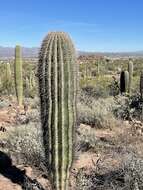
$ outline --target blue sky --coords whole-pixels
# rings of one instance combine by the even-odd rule
[[[22,46],[31,47],[40,46],[42,40],[48,31],[64,31],[69,33],[76,44],[76,48],[85,51],[132,51],[143,50],[143,0],[1,0],[0,5],[0,46],[15,46],[15,44],[21,44]]]

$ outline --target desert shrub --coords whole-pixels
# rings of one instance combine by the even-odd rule
[[[34,124],[30,123],[29,124],[24,126],[25,125],[18,126],[15,128],[9,131],[8,132],[7,136],[2,140],[5,141],[6,148],[5,146],[5,148],[9,154],[13,156],[18,164],[24,163],[25,164],[30,164],[31,166],[35,165],[36,166],[40,166],[43,162],[44,164],[44,154],[41,137],[41,130],[39,129],[40,123],[38,127]]]
[[[40,102],[38,97],[37,96],[33,99],[32,100],[30,104],[31,109],[39,109],[40,107]]]
[[[77,190],[110,190],[123,190],[123,183],[124,177],[123,179],[122,172],[124,171],[120,170],[116,171],[112,171],[108,173],[104,174],[100,174],[93,170],[90,174],[87,174],[85,170],[84,169],[80,169],[77,175]],[[130,189],[125,189],[128,190]]]
[[[102,84],[96,84],[95,91],[95,98],[105,98],[109,97],[109,90],[108,86],[102,86]]]
[[[28,107],[30,107],[32,109],[38,109],[40,106],[40,102],[38,97],[36,96],[33,98],[29,98],[29,97],[24,99],[24,103],[28,105]]]
[[[114,100],[111,96],[111,98],[101,99],[101,98],[97,100],[89,95],[90,94],[86,93],[85,94],[81,92],[81,96],[79,97],[79,101],[77,105],[78,111],[78,123],[82,123],[85,124],[93,126],[91,127],[104,128],[108,128],[113,126],[116,125],[116,121],[112,111],[115,104]]]
[[[123,164],[124,178],[125,184],[127,188],[128,189],[133,190],[137,190],[135,189],[139,190],[143,189],[143,159],[138,157],[139,156],[135,155],[131,154],[132,155],[128,155],[127,159],[124,160]]]
[[[119,83],[115,77],[111,77],[113,78],[113,80],[109,86],[110,92],[108,93],[112,96],[116,96],[119,95],[120,92]]]
[[[40,114],[39,109],[32,109],[27,115],[27,116],[29,120],[30,121],[35,123],[39,123],[40,119]]]
[[[139,93],[140,89],[140,70],[137,74],[137,76],[134,71],[133,76],[133,77],[131,89],[131,93],[134,94]]]
[[[83,79],[80,80],[80,85],[81,89],[86,93],[84,94],[87,94],[97,99],[98,98],[105,98],[109,97],[110,91],[109,85],[110,85],[112,77],[107,77],[103,75],[101,75],[97,77],[94,77]]]
[[[140,94],[135,94],[131,96],[118,96],[116,100],[116,104],[117,106],[114,111],[116,117],[120,119],[127,120],[138,119],[138,121],[141,117],[142,109],[142,105],[143,107],[141,99]]]
[[[95,190],[93,189],[100,190],[142,190],[143,188],[143,159],[138,157],[138,156],[131,153],[132,154],[127,154],[127,156],[126,158],[122,160],[122,162],[119,167],[113,170],[109,171],[100,172],[95,168],[89,172],[87,173],[84,169],[80,169],[77,175],[77,190],[83,189],[84,190]],[[102,170],[102,168],[99,169]],[[103,170],[105,170],[104,167]]]
[[[76,190],[93,190],[93,187],[92,178],[89,178],[91,177],[87,175],[83,169],[80,169],[77,175],[76,179],[77,183],[77,187]],[[95,190],[95,187],[94,188]]]
[[[96,147],[98,139],[96,137],[96,133],[95,129],[90,129],[92,128],[83,125],[83,126],[78,127],[77,131],[76,144],[76,151],[88,151],[90,149],[94,149]]]

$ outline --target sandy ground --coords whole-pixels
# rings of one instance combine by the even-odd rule
[[[73,166],[71,170],[70,186],[69,190],[73,190],[75,189],[76,177],[77,172],[82,168],[86,169],[87,172],[91,170],[94,166],[95,168],[97,163],[101,156],[97,153],[93,152],[83,152],[78,155],[78,158],[74,161]],[[100,139],[107,140],[112,138],[116,138],[117,134],[119,135],[117,136],[124,134],[124,127],[115,129],[114,130],[108,129],[98,130],[93,129],[89,126],[88,126],[81,124],[80,128],[86,132],[90,131],[90,133],[95,133],[96,137]],[[11,106],[4,109],[0,109],[0,127],[2,126],[6,128],[6,130],[10,130],[10,127],[14,127],[15,119],[17,111],[17,107]],[[4,175],[1,171],[0,173],[0,190],[23,190],[20,184],[16,183],[18,182],[14,180],[10,176]],[[20,173],[24,170],[27,177],[28,176],[31,180],[35,179],[42,185],[44,189],[51,190],[49,181],[42,176],[35,176],[34,173],[33,169],[30,167],[20,166],[16,166],[16,167]],[[118,161],[110,159],[106,159],[106,165],[111,164],[115,167],[118,165]],[[7,132],[7,131],[4,132],[0,131],[0,136]],[[36,190],[38,189],[33,189]]]

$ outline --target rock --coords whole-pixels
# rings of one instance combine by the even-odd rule
[[[12,184],[14,183],[10,182],[12,181],[6,178],[1,175],[0,176],[0,190],[22,190],[21,186],[17,184]]]

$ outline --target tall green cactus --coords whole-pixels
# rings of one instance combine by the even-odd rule
[[[140,77],[140,90],[141,98],[143,101],[143,72],[142,70]]]
[[[23,85],[22,70],[22,62],[21,51],[21,47],[17,45],[15,49],[15,60],[14,69],[15,83],[15,87],[17,99],[19,105],[21,106],[23,102]]]
[[[122,71],[120,77],[120,90],[121,94],[126,93],[128,92],[129,84],[129,75],[128,71]]]
[[[45,149],[45,154],[47,161],[47,165],[50,171],[51,180],[53,185],[53,190],[67,190],[68,186],[69,172],[72,164],[73,156],[73,144],[74,130],[76,115],[76,105],[75,107],[76,99],[76,74],[77,76],[76,67],[76,61],[75,50],[72,42],[70,38],[66,33],[62,32],[50,32],[43,41],[39,57],[38,77],[39,79],[39,87],[41,103],[41,118],[43,134],[43,141]]]
[[[131,92],[132,83],[133,73],[133,62],[130,60],[128,64],[129,80],[129,95]]]

